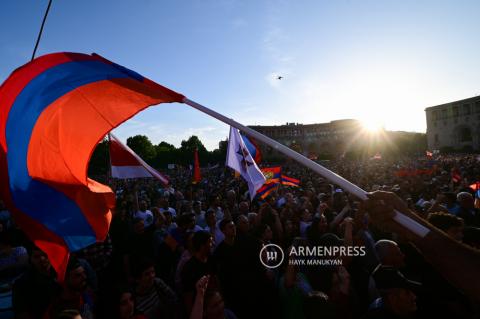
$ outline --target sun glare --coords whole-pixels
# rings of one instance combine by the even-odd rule
[[[383,129],[384,125],[382,122],[374,119],[370,119],[366,120],[362,120],[361,122],[363,127],[367,132],[372,133],[377,133],[381,131]]]

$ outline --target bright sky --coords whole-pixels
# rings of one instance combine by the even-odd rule
[[[54,0],[37,55],[61,51],[98,53],[227,116],[247,125],[281,125],[287,122],[319,123],[337,119],[350,118],[382,122],[386,129],[425,132],[426,127],[424,111],[426,107],[480,94],[480,44],[478,40],[480,1],[341,0],[335,1],[303,0],[266,1],[260,0],[126,0],[78,1]],[[116,134],[123,139],[136,134],[145,134],[156,144],[163,140],[176,145],[193,134],[198,135],[210,151],[218,146],[218,141],[228,136],[228,126],[183,104],[164,104],[146,110],[117,129]],[[2,0],[0,6],[0,81],[4,80],[12,70],[29,60],[48,0]],[[276,80],[277,75],[283,76],[283,80]]]

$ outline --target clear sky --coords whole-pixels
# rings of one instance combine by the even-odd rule
[[[61,51],[98,53],[227,116],[247,125],[279,125],[287,122],[318,123],[344,118],[355,118],[384,123],[386,129],[425,132],[426,127],[424,111],[426,107],[480,94],[480,40],[479,1],[339,0],[333,1],[301,0],[268,1],[258,0],[54,0],[37,55]],[[163,140],[176,145],[193,134],[198,135],[209,150],[216,148],[218,141],[228,136],[228,126],[182,104],[163,104],[146,110],[114,131],[122,139],[137,134],[146,134],[155,144]],[[0,0],[0,80],[4,80],[12,70],[29,60],[48,0]],[[277,75],[283,76],[283,80],[276,80]]]

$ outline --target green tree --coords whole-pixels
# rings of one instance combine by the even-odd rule
[[[176,149],[175,146],[166,142],[163,141],[156,146],[157,151],[172,151]]]
[[[127,145],[138,155],[146,162],[152,166],[156,156],[156,150],[154,146],[148,138],[147,136],[143,135],[136,135],[127,139]]]
[[[219,146],[218,150],[219,154],[220,155],[223,160],[224,158],[225,160],[228,146],[228,139],[219,142]]]
[[[219,147],[208,154],[208,162],[212,164],[219,163],[224,163],[226,159],[227,148],[228,146],[228,140],[224,140],[219,142]]]
[[[167,165],[177,163],[177,161],[176,157],[178,153],[178,151],[175,147],[175,146],[166,142],[162,141],[162,142],[155,146],[156,152],[156,154],[154,162],[154,166],[160,168],[166,168]]]
[[[205,147],[198,137],[194,135],[193,135],[187,140],[182,140],[180,150],[182,151],[189,152],[193,152],[197,148],[199,152],[204,153],[208,152],[207,151]]]
[[[182,140],[181,145],[178,151],[177,158],[182,165],[186,165],[193,164],[193,158],[195,149],[198,149],[200,164],[204,165],[208,157],[208,152],[203,144],[197,136],[193,135],[187,140]]]

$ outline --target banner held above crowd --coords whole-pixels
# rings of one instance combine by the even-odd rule
[[[110,152],[111,172],[113,178],[145,178],[154,177],[156,178],[165,185],[169,184],[168,178],[153,168],[140,158],[134,151],[124,144],[114,135],[110,132],[110,143],[109,148]]]
[[[228,147],[227,148],[227,156],[226,165],[233,169],[241,175],[248,185],[251,200],[253,200],[256,195],[257,190],[265,183],[265,177],[260,170],[249,152],[237,128],[231,127],[230,131]]]

